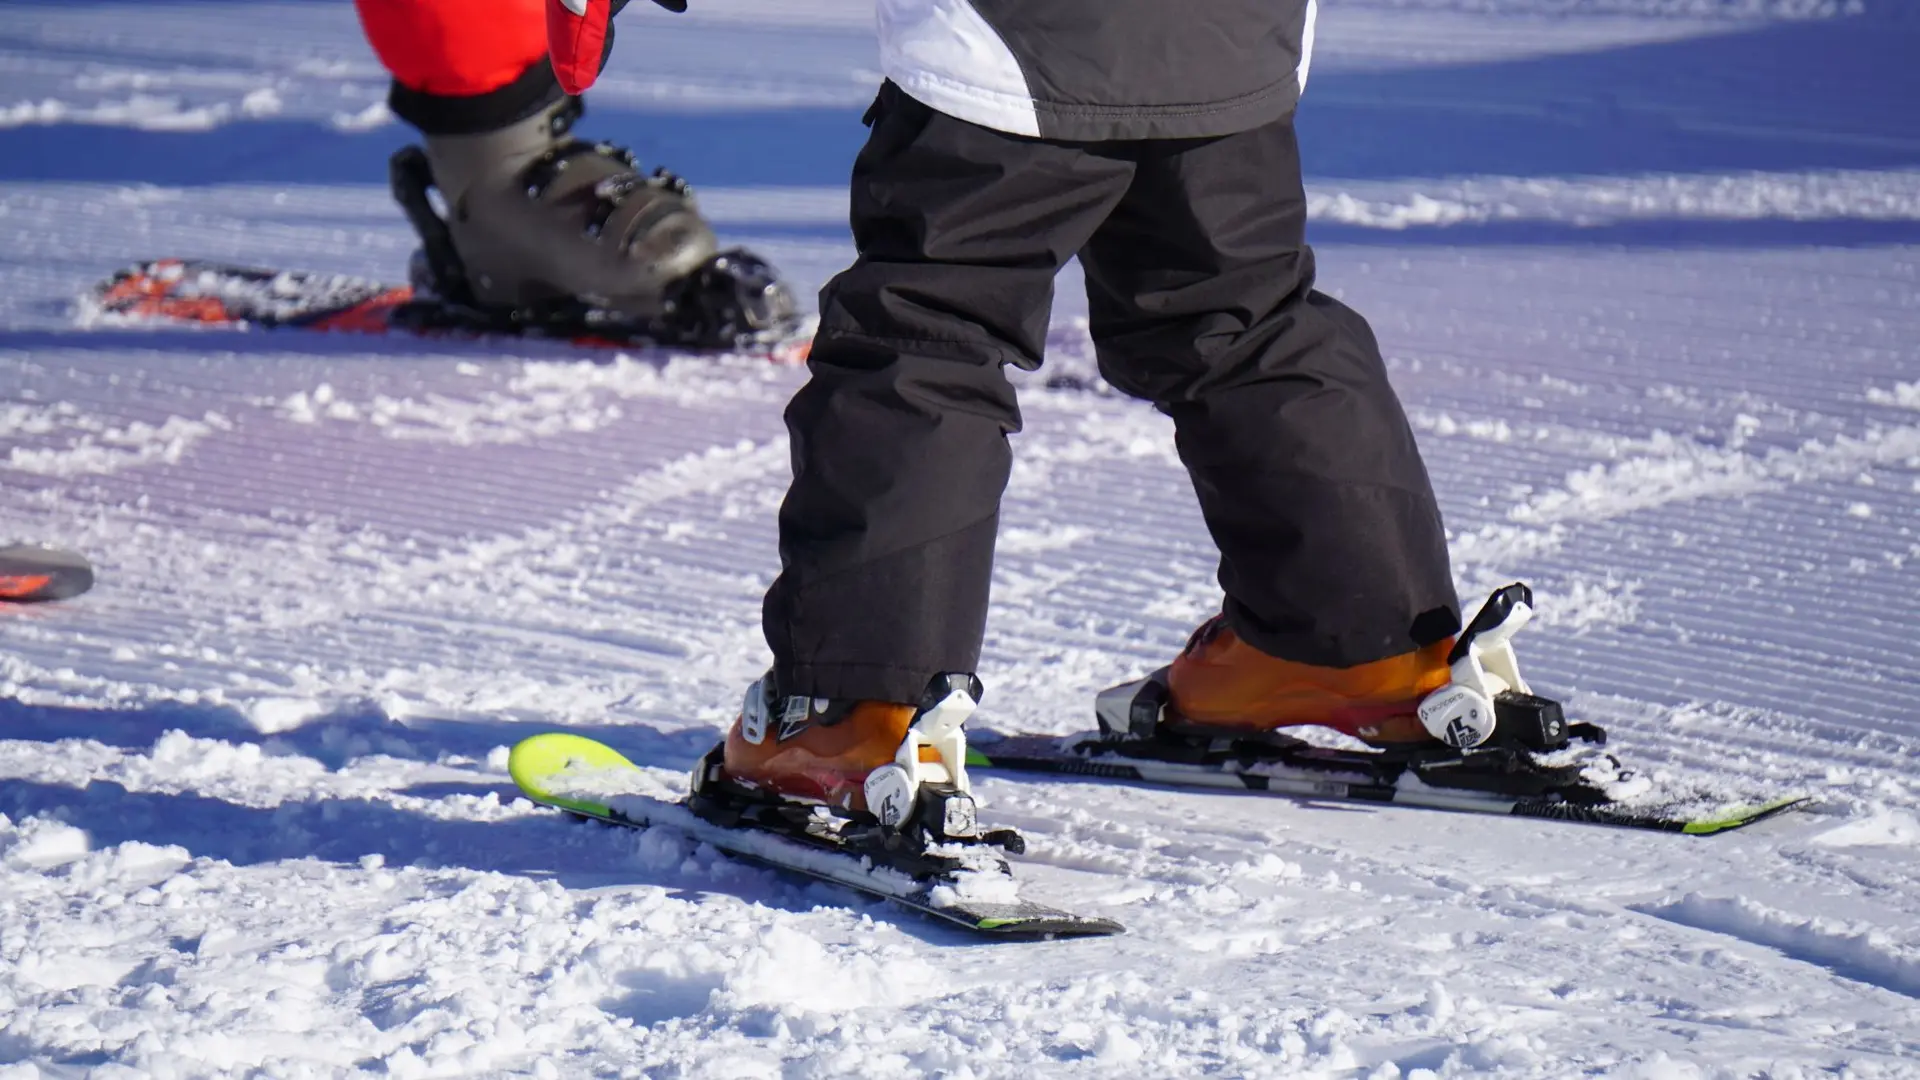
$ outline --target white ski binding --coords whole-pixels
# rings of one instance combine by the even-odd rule
[[[905,830],[917,815],[935,837],[951,840],[978,839],[977,814],[965,767],[966,743],[963,725],[977,707],[977,681],[970,676],[950,675],[935,678],[893,761],[871,771],[864,784],[867,809],[888,829]],[[923,795],[929,800],[927,807],[920,806]]]
[[[1450,683],[1428,695],[1417,708],[1420,721],[1434,738],[1459,751],[1496,744],[1546,752],[1565,747],[1572,735],[1603,743],[1605,734],[1591,724],[1569,725],[1558,702],[1535,695],[1521,674],[1511,640],[1533,616],[1531,590],[1519,582],[1494,591],[1460,635],[1449,655]]]

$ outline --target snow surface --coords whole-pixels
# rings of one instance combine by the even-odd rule
[[[1920,1076],[1920,657],[1920,13],[1896,0],[1347,0],[1327,3],[1303,127],[1324,283],[1373,318],[1440,488],[1463,596],[1518,578],[1536,586],[1542,619],[1519,642],[1531,681],[1612,730],[1619,751],[1658,774],[1818,792],[1818,809],[1706,840],[1422,812],[980,775],[985,820],[1024,830],[1026,895],[1126,922],[1123,938],[990,947],[837,890],[738,864],[671,835],[583,828],[511,797],[503,748],[531,732],[566,727],[612,743],[671,785],[714,740],[766,658],[757,627],[788,459],[779,410],[804,373],[745,360],[635,355],[597,364],[562,347],[83,327],[71,299],[134,257],[197,256],[396,278],[412,242],[384,192],[384,156],[408,136],[384,111],[384,79],[343,3],[8,2],[0,33],[0,536],[79,547],[99,563],[97,590],[63,606],[0,612],[0,1076],[1167,1076]],[[1028,380],[985,662],[985,723],[1055,733],[1087,725],[1091,692],[1164,663],[1217,598],[1210,547],[1159,416],[1097,387],[1070,273],[1048,369]],[[727,238],[765,251],[808,294],[848,258],[843,184],[877,74],[867,7],[821,0],[711,0],[678,19],[637,4],[584,127],[690,176]]]

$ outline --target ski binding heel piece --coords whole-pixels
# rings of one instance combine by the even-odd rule
[[[1167,680],[1169,668],[1162,667],[1143,679],[1111,687],[1098,693],[1095,700],[1096,719],[1103,738],[1110,740],[1129,740],[1150,741],[1159,737],[1165,708],[1170,698]]]
[[[867,807],[885,829],[904,830],[917,816],[937,839],[968,840],[978,839],[977,818],[965,768],[966,750],[964,724],[977,707],[980,685],[974,676],[952,674],[935,677],[892,762],[873,769],[863,785]],[[930,804],[937,799],[939,806],[921,806],[923,788]]]
[[[1449,656],[1450,683],[1428,695],[1417,709],[1422,724],[1435,738],[1457,749],[1469,749],[1496,741],[1538,751],[1556,750],[1566,746],[1572,733],[1594,741],[1604,741],[1604,733],[1590,725],[1579,725],[1584,730],[1572,732],[1559,703],[1533,694],[1521,673],[1511,640],[1533,617],[1532,594],[1525,584],[1515,583],[1495,591],[1460,635]]]

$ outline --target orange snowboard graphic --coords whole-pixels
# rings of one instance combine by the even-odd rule
[[[0,601],[15,603],[41,602],[66,599],[86,592],[93,585],[93,570],[87,560],[76,553],[50,548],[27,546],[0,547]]]
[[[655,327],[619,319],[605,312],[583,311],[580,318],[556,318],[542,322],[501,314],[476,312],[415,295],[414,288],[341,275],[253,268],[199,260],[161,259],[137,263],[96,286],[88,299],[101,314],[128,322],[238,327],[293,328],[375,334],[397,332],[424,336],[465,337],[512,336],[561,340],[580,347],[609,350],[683,347],[703,351],[756,354],[778,364],[804,363],[810,343],[795,326],[734,348],[672,345]]]

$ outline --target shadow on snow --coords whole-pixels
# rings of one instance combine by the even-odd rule
[[[715,856],[730,871],[717,874],[687,862],[691,841],[663,849],[640,844],[641,833],[543,811],[489,820],[462,816],[518,797],[504,776],[498,782],[432,780],[394,790],[389,797],[323,797],[253,807],[191,792],[136,792],[115,781],[93,780],[79,787],[22,778],[0,779],[0,813],[12,817],[53,816],[85,831],[95,849],[131,842],[181,846],[194,855],[244,866],[307,858],[347,865],[377,855],[390,867],[442,868],[552,878],[569,889],[656,886],[688,894],[717,893],[795,913],[827,904],[888,918],[895,909],[852,891]],[[375,754],[427,763],[455,756],[483,760],[492,750],[539,731],[539,725],[513,721],[434,719],[393,720],[372,705],[337,712],[278,734],[262,734],[231,708],[167,703],[121,709],[33,706],[0,699],[0,732],[8,739],[35,741],[87,740],[129,750],[147,750],[166,732],[178,730],[196,738],[260,745],[267,754],[311,757],[333,770]],[[567,731],[609,742],[638,763],[687,771],[717,735],[705,728],[668,732],[637,724],[568,726]],[[903,913],[896,920],[902,929],[933,944],[977,943],[962,930]],[[476,806],[440,807],[449,799],[482,799]]]
[[[419,762],[436,762],[453,756],[483,761],[493,750],[554,726],[522,719],[391,717],[371,702],[344,707],[281,732],[260,732],[240,711],[226,706],[156,702],[128,708],[90,708],[31,705],[0,699],[0,735],[9,739],[48,742],[83,739],[126,750],[145,751],[166,732],[179,731],[194,738],[260,746],[269,755],[307,757],[337,771],[362,757],[378,755]],[[641,724],[572,725],[564,730],[615,745],[638,764],[689,770],[697,757],[711,747],[719,732],[698,727],[668,732]]]
[[[731,356],[737,354],[720,351],[692,354],[685,350],[639,345],[615,347],[583,346],[556,339],[502,335],[425,335],[393,330],[383,334],[286,328],[203,328],[157,324],[149,326],[113,326],[48,330],[0,330],[0,349],[27,352],[113,348],[130,352],[149,351],[216,357],[223,355],[250,356],[296,353],[302,358],[324,357],[334,362],[360,360],[384,364],[405,356],[492,362],[574,360],[605,365],[621,360],[637,361],[663,368],[676,358],[692,355]]]
[[[1543,176],[1893,168],[1920,163],[1920,111],[1896,103],[1920,101],[1920,22],[1880,4],[1864,15],[1743,25],[1733,33],[1468,65],[1314,74],[1299,119],[1308,174],[1346,180],[1472,175]]]

